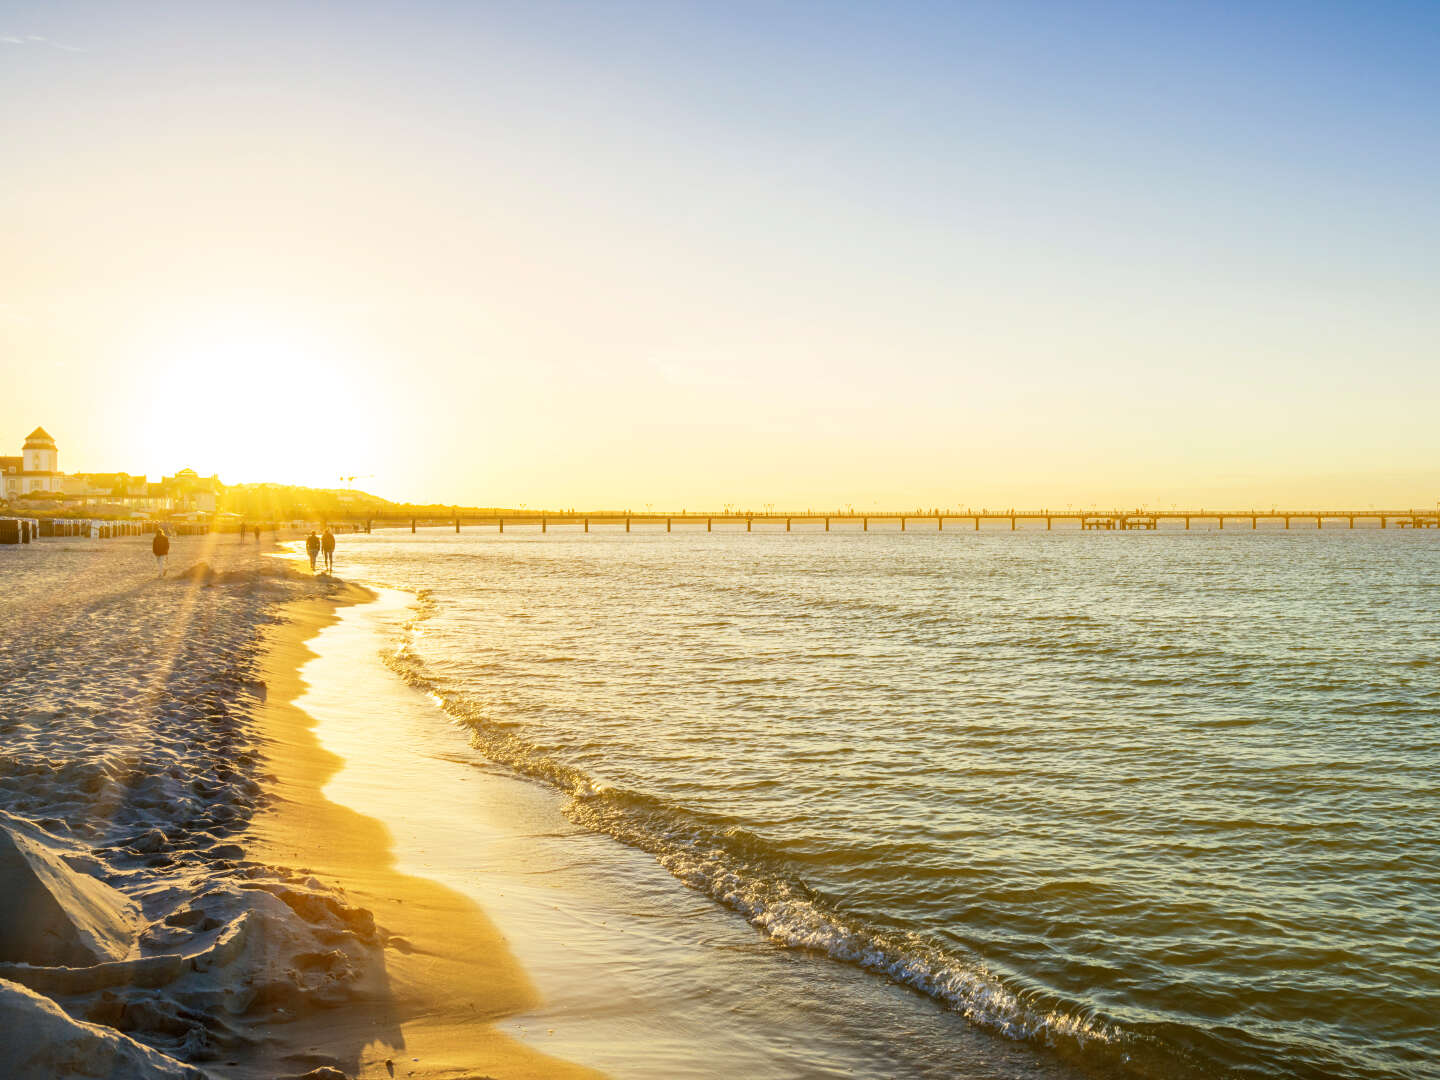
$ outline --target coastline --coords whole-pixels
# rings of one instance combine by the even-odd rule
[[[4,553],[1,585],[17,616],[0,627],[0,860],[0,1011],[8,1036],[0,1041],[0,1074],[20,1080],[68,1076],[113,1080],[300,1075],[312,1068],[246,1067],[267,1059],[293,1019],[332,1010],[374,993],[371,958],[382,940],[369,914],[342,903],[337,893],[289,867],[250,860],[244,845],[253,819],[270,801],[257,727],[266,692],[260,665],[262,645],[287,602],[343,591],[341,582],[301,574],[265,555],[269,547],[210,535],[174,538],[171,574],[158,577],[147,539],[119,539],[100,545],[55,538]]]
[[[504,576],[447,570],[446,554],[494,552],[485,538],[367,539],[346,547],[346,580],[306,573],[258,546],[180,539],[182,571],[157,581],[145,542],[93,545],[48,542],[2,559],[9,594],[26,614],[0,633],[0,830],[43,874],[8,876],[6,890],[107,914],[103,936],[76,922],[78,956],[26,957],[18,951],[39,934],[12,932],[0,979],[0,1075],[26,1077],[339,1080],[343,1077],[624,1076],[639,1080],[701,1080],[723,1067],[756,1080],[845,1075],[1057,1079],[1123,1073],[1170,1076],[1204,1068],[1144,1042],[1122,1059],[1102,1045],[1057,1050],[1022,1030],[998,1031],[916,987],[908,971],[882,971],[776,935],[675,871],[676,862],[593,825],[599,784],[560,785],[515,769],[482,738],[489,726],[542,721],[510,687],[547,679],[597,714],[622,712],[594,679],[599,664],[624,672],[626,690],[658,678],[654,668],[628,669],[597,636],[566,637],[575,598],[534,589],[535,572],[552,573],[551,547]],[[1429,675],[1418,633],[1394,669],[1416,686]],[[66,1063],[76,1045],[105,1068],[87,1071]],[[1329,560],[1340,576],[1351,558],[1336,547]],[[1392,1027],[1420,1014],[1397,1002]],[[1392,574],[1394,599],[1419,607]],[[1409,702],[1381,703],[1404,723]],[[465,696],[450,709],[446,678]],[[582,726],[563,716],[551,736]]]
[[[282,609],[283,621],[268,631],[262,669],[268,693],[257,723],[266,763],[270,805],[253,819],[246,843],[254,860],[307,868],[304,872],[340,886],[350,902],[374,913],[380,945],[360,996],[340,1008],[312,1014],[271,1030],[280,1041],[260,1049],[251,1067],[283,1067],[294,1072],[329,1064],[356,1078],[401,1076],[428,1077],[476,1076],[594,1078],[603,1074],[547,1055],[500,1031],[496,1024],[538,1006],[538,994],[494,925],[471,899],[435,881],[398,871],[389,829],[380,821],[330,800],[324,790],[346,761],[320,744],[314,719],[297,704],[307,689],[301,668],[317,655],[307,644],[320,630],[339,621],[341,608],[374,600],[373,592],[347,584],[335,596],[295,600]]]
[[[302,678],[308,685],[296,706],[313,720],[313,737],[346,764],[324,784],[327,798],[383,823],[398,867],[470,898],[500,932],[545,1000],[496,1023],[502,1031],[527,1044],[619,1076],[661,1080],[714,1076],[717,1061],[727,1070],[762,1080],[790,1080],[798,1076],[870,1075],[1012,1077],[1053,1080],[1073,1074],[1039,1059],[1032,1048],[988,1033],[913,991],[813,952],[778,947],[732,911],[685,887],[652,853],[622,843],[574,818],[568,795],[487,758],[464,723],[457,723],[425,689],[411,684],[385,659],[410,637],[416,613],[415,594],[360,574],[377,592],[373,602],[347,606],[316,628]],[[875,1037],[876,1030],[907,1030],[918,1023],[930,1034],[926,1049]],[[291,848],[282,857],[292,865],[306,861]],[[345,902],[372,906],[367,899],[347,896]]]

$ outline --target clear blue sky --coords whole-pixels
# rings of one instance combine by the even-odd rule
[[[533,504],[898,504],[1226,501],[1433,502],[1440,494],[1440,62],[1440,3],[1076,3],[314,3],[0,3],[0,333],[9,387],[0,398],[0,451],[42,422],[61,440],[63,468],[169,470],[186,463],[233,480],[268,477],[330,483],[343,472],[395,497]]]

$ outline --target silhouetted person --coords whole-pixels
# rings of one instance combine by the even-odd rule
[[[336,543],[336,539],[331,529],[327,527],[324,532],[321,542],[326,572],[333,573],[333,559]]]
[[[306,550],[311,568],[313,573],[316,567],[316,560],[320,551],[321,541],[317,534],[312,530],[306,539]]]
[[[261,527],[258,523],[254,528],[254,534],[257,546],[261,543]]]
[[[157,527],[152,543],[152,551],[157,561],[158,576],[163,578],[167,572],[170,541],[163,528]]]

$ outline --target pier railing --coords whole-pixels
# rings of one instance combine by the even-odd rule
[[[1440,529],[1440,509],[1332,510],[1294,509],[1176,509],[992,510],[960,509],[900,511],[749,511],[730,509],[715,512],[602,510],[594,511],[501,510],[476,513],[382,513],[329,521],[336,531],[371,531],[374,527],[443,528],[492,528],[503,533],[507,527],[570,528],[589,532],[592,527],[665,529],[668,533],[680,528],[713,530],[718,526],[754,531],[757,526],[792,531],[797,524],[830,530],[844,528],[867,532],[875,525],[898,531],[964,529],[978,532],[986,522],[1015,532],[1023,526],[1089,531],[1156,531],[1163,528],[1191,530],[1193,523],[1258,530],[1262,522],[1287,529],[1296,528],[1365,528]],[[70,536],[104,538],[153,534],[157,522],[130,520],[0,518],[0,543],[27,543],[33,538]],[[164,527],[174,536],[216,531],[215,523],[167,522]],[[229,525],[228,531],[239,532],[244,524]]]
[[[1261,522],[1313,528],[1340,527],[1355,528],[1357,521],[1374,528],[1440,529],[1440,509],[1332,510],[1183,509],[987,510],[966,510],[864,511],[745,511],[730,509],[717,512],[677,511],[552,511],[520,509],[479,513],[454,512],[447,514],[381,513],[351,520],[359,528],[387,527],[434,528],[492,527],[503,533],[506,527],[538,526],[543,533],[554,527],[590,530],[592,526],[623,527],[627,532],[638,526],[715,530],[716,525],[746,528],[750,532],[758,525],[791,530],[798,524],[869,531],[872,524],[898,525],[899,532],[921,527],[943,532],[948,526],[980,530],[983,523],[999,523],[1013,531],[1030,522],[1052,531],[1057,525],[1089,531],[1155,531],[1162,527],[1191,529],[1193,523],[1215,523],[1220,527],[1259,529]]]

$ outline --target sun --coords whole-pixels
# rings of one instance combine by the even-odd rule
[[[371,422],[356,406],[355,377],[338,346],[319,335],[287,330],[261,331],[254,327],[226,325],[208,328],[208,333],[187,335],[158,357],[147,403],[149,453],[168,462],[167,470],[189,466],[204,474],[218,473],[226,483],[262,481],[335,487],[340,476],[370,471],[367,433]]]

